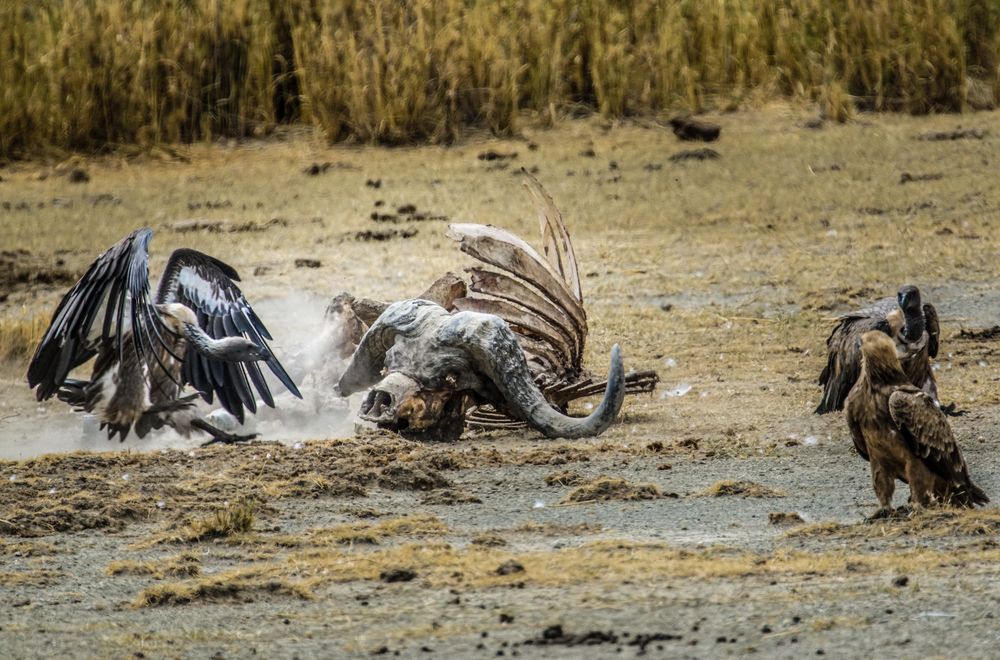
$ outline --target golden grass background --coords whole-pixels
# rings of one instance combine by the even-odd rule
[[[302,120],[321,129],[330,140],[352,139],[390,143],[454,140],[466,126],[484,127],[501,134],[516,130],[520,116],[548,123],[562,114],[593,110],[611,116],[734,107],[757,98],[783,96],[818,101],[826,115],[842,120],[856,107],[919,113],[993,104],[997,95],[1000,7],[994,0],[847,0],[831,3],[821,0],[630,0],[527,0],[496,2],[473,0],[289,0],[169,0],[153,3],[137,0],[0,0],[0,156],[35,154],[47,148],[102,149],[110,146],[199,140],[266,132],[277,123]]]

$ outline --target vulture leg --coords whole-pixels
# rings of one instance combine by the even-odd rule
[[[213,436],[211,440],[204,442],[200,446],[205,447],[217,444],[232,444],[248,442],[258,437],[258,433],[246,434],[237,434],[229,433],[218,428],[206,421],[201,419],[195,419],[190,423],[193,427],[208,433]]]

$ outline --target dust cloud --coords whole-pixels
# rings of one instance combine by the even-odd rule
[[[217,405],[209,405],[199,400],[199,411],[213,424],[227,431],[242,434],[257,433],[259,439],[277,441],[288,444],[314,439],[349,437],[354,433],[355,413],[364,395],[359,393],[347,399],[334,395],[333,387],[350,360],[343,355],[344,332],[333,316],[331,321],[325,320],[325,310],[332,296],[296,291],[280,297],[265,298],[254,302],[254,309],[274,338],[271,347],[300,389],[302,400],[292,396],[266,368],[265,376],[275,400],[275,408],[269,408],[259,401],[256,415],[248,413],[242,425]],[[0,459],[20,460],[48,453],[79,451],[158,451],[166,449],[193,450],[210,437],[198,432],[186,437],[169,428],[153,431],[140,440],[133,432],[123,441],[108,439],[95,416],[73,411],[65,404],[55,399],[38,404],[22,378],[10,377],[0,383]],[[89,365],[79,375],[89,378]]]

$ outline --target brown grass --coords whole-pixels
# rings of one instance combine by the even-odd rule
[[[620,478],[603,476],[583,484],[570,492],[559,502],[563,504],[592,502],[616,500],[623,501],[631,501],[655,499],[663,495],[657,485],[648,483],[634,484]]]
[[[106,569],[107,575],[130,575],[149,576],[159,579],[171,577],[193,577],[199,575],[201,570],[201,561],[199,556],[189,552],[185,552],[169,557],[161,557],[148,561],[122,560],[110,562]]]
[[[261,594],[286,596],[295,598],[308,599],[312,597],[311,592],[302,584],[281,578],[270,576],[274,571],[251,567],[234,569],[211,576],[179,582],[159,584],[144,589],[133,602],[133,607],[139,608],[172,605],[182,605],[197,602],[241,601],[248,602]]]
[[[914,537],[918,538],[971,537],[983,536],[994,537],[1000,533],[1000,509],[995,508],[979,509],[961,509],[942,507],[925,509],[906,517],[897,519],[879,520],[869,523],[846,524],[833,522],[822,522],[804,526],[788,532],[786,536],[790,538],[840,538],[849,539]]]
[[[44,334],[49,322],[48,318],[36,315],[29,315],[13,318],[0,318],[0,362],[9,361],[21,362],[26,364]]]
[[[134,0],[46,1],[32,4],[6,3],[0,6],[0,60],[10,64],[0,72],[0,156],[47,147],[88,148],[266,133],[278,122],[302,119],[321,128],[330,139],[358,138],[392,143],[454,139],[465,125],[477,125],[499,134],[514,131],[525,110],[548,121],[575,108],[593,108],[607,117],[654,113],[673,108],[733,107],[752,97],[785,95],[819,101],[830,118],[845,118],[854,106],[912,112],[963,109],[968,93],[967,72],[973,69],[988,101],[997,75],[998,9],[981,0],[930,0],[918,3],[793,1],[739,0],[702,6],[683,1],[616,3],[605,0],[584,4],[527,0],[511,4],[456,0],[352,1],[317,5],[302,0],[286,3],[246,0],[220,4],[206,0],[147,3]]]

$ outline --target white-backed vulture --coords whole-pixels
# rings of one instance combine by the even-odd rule
[[[214,258],[191,249],[179,249],[171,253],[154,298],[150,291],[147,247],[153,231],[144,228],[134,231],[98,257],[60,302],[29,366],[26,379],[40,401],[55,395],[77,409],[99,414],[102,429],[107,426],[109,438],[125,439],[133,427],[139,437],[166,424],[186,436],[194,429],[212,434],[213,442],[233,442],[254,437],[230,434],[210,424],[194,410],[195,394],[182,396],[183,386],[190,383],[209,404],[217,396],[220,404],[242,424],[245,410],[257,412],[256,392],[267,406],[274,406],[273,398],[257,362],[263,362],[288,390],[299,397],[298,389],[266,345],[271,336],[235,283],[240,278],[233,268]],[[71,371],[96,357],[90,381],[68,378]]]
[[[823,414],[843,409],[844,403],[860,372],[860,337],[866,332],[875,330],[883,332],[894,340],[898,357],[910,383],[926,392],[936,403],[940,404],[930,359],[938,355],[940,331],[937,312],[932,304],[922,304],[919,290],[913,285],[904,285],[899,290],[896,298],[884,298],[877,301],[870,307],[843,315],[827,340],[828,360],[819,378],[819,384],[824,388],[822,398],[814,413]],[[944,407],[945,414],[955,414],[955,404]]]

